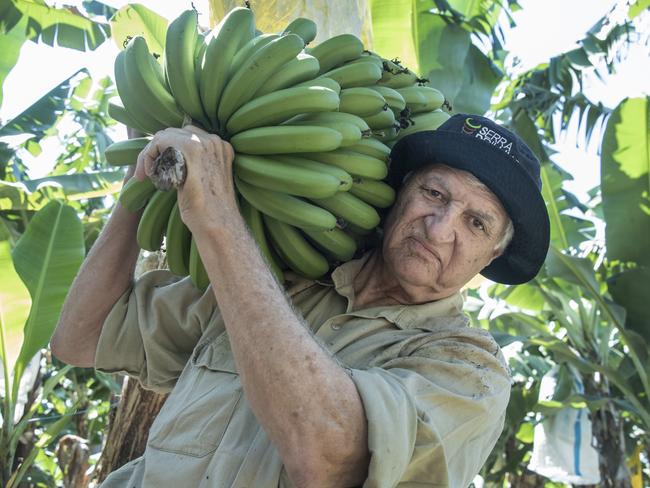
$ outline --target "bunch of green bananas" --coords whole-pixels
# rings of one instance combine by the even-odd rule
[[[230,141],[236,153],[233,169],[241,213],[275,276],[283,282],[283,271],[288,269],[312,279],[324,276],[333,265],[352,259],[360,242],[379,225],[380,217],[376,209],[391,206],[396,194],[384,181],[391,144],[408,132],[437,128],[449,115],[440,110],[445,98],[397,63],[365,50],[361,40],[350,34],[335,36],[310,49],[304,47],[316,37],[316,25],[309,19],[297,18],[280,34],[257,33],[251,9],[235,7],[211,32],[200,33],[195,10],[186,11],[169,24],[163,56],[151,54],[143,37],[135,36],[115,60],[115,79],[120,100],[109,102],[109,114],[116,120],[145,134],[191,122]],[[204,289],[210,283],[189,228],[181,221],[175,191],[158,191],[149,180],[130,179],[121,191],[120,203],[132,211],[144,209],[136,237],[141,248],[151,251],[160,249],[164,240],[169,268],[174,274],[189,276],[197,287]],[[104,151],[109,164],[134,164],[150,136],[113,143]]]

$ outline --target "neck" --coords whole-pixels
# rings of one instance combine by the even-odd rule
[[[354,310],[379,306],[402,305],[410,305],[430,302],[443,298],[428,288],[422,288],[406,289],[400,284],[383,260],[381,248],[376,248],[365,262],[354,280],[354,290],[355,294],[354,305]]]

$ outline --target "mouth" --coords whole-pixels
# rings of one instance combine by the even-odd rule
[[[424,243],[422,241],[415,237],[411,237],[410,239],[415,243],[416,247],[422,250],[434,258],[437,262],[439,266],[442,266],[442,262],[438,254]]]

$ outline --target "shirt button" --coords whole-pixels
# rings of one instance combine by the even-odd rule
[[[335,320],[331,322],[330,326],[332,330],[339,330],[341,327],[341,321],[339,320]]]

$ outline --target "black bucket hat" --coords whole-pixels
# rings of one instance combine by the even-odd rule
[[[550,225],[545,203],[541,193],[540,163],[527,145],[513,132],[482,116],[458,113],[445,122],[436,130],[421,131],[404,137],[395,144],[389,157],[388,183],[398,192],[407,173],[431,164],[440,163],[472,173],[497,196],[511,219],[514,227],[514,237],[504,253],[481,271],[482,275],[496,282],[507,284],[517,284],[524,283],[534,278],[545,260],[549,245]]]

